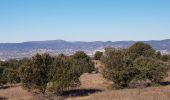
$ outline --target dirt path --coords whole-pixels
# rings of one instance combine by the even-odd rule
[[[95,89],[99,89],[103,90],[107,89],[108,84],[106,83],[108,83],[106,79],[104,78],[103,77],[100,73],[95,74],[91,74],[85,73],[87,74],[83,74],[80,78],[81,83],[81,87],[79,88],[86,88]]]
[[[108,81],[104,78],[103,77],[100,73],[95,74],[91,74],[85,73],[87,74],[84,74],[80,77],[81,85],[78,92],[79,92],[79,95],[77,95],[74,97],[75,96],[67,98],[67,100],[86,100],[93,94],[103,92],[106,90],[107,90],[108,85],[109,85]]]

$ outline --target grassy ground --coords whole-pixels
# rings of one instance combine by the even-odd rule
[[[92,95],[87,99],[83,99],[86,100],[170,100],[170,86],[166,86],[164,87],[154,87],[142,89],[130,89],[120,90],[106,91],[101,93],[97,93],[93,95]]]
[[[140,89],[132,89],[114,90],[108,90],[107,88],[111,83],[105,80],[100,73],[96,74],[84,74],[81,78],[82,85],[81,88],[89,88],[98,89],[102,91],[97,91],[86,96],[74,97],[70,97],[66,99],[69,100],[170,100],[170,72],[169,74],[167,78],[166,78],[164,83],[163,86],[156,87],[152,87]],[[101,68],[102,64],[101,66],[100,62],[95,61],[97,69],[98,67],[100,72],[101,72],[100,66]]]
[[[132,89],[114,90],[109,90],[107,89],[108,83],[101,75],[102,74],[84,74],[81,78],[82,84],[83,85],[79,88],[73,90],[67,91],[62,95],[68,100],[170,100],[170,87],[169,85],[156,87],[152,87],[141,89]],[[0,100],[45,100],[47,99],[40,95],[35,95],[25,90],[20,86],[13,87],[1,88],[0,91]],[[169,79],[170,79],[170,77],[166,78]]]
[[[108,90],[107,88],[111,83],[104,79],[100,73],[90,74],[86,74],[83,74],[80,78],[82,85],[78,88],[69,91],[65,91],[62,96],[65,97],[66,100],[170,100],[170,75],[165,79],[164,86],[154,87],[145,88],[141,89],[132,89],[114,90]],[[46,100],[48,99],[41,95],[36,95],[27,91],[20,86],[15,86],[11,87],[6,87],[0,88],[0,100]],[[57,97],[53,99],[56,100],[63,100],[63,98],[59,98]],[[97,67],[100,67],[100,64],[97,64]]]
[[[0,97],[5,100],[5,99],[10,100],[33,100],[34,99],[35,100],[33,95],[25,90],[20,86],[15,86],[17,87],[13,86],[15,87],[5,87],[0,89]]]

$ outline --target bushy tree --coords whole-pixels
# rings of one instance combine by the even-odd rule
[[[161,54],[161,52],[159,51],[157,52],[156,53],[156,58],[165,62],[166,62],[170,61],[170,55],[166,54]]]
[[[4,70],[5,69],[0,66],[0,85],[4,84],[3,83],[2,76],[2,74]]]
[[[166,75],[169,68],[167,63],[160,60],[156,57],[156,53],[154,49],[152,49],[152,47],[146,44],[140,42],[135,44],[131,47],[126,49],[117,49],[107,48],[102,58],[102,61],[105,66],[104,65],[104,70],[103,75],[108,79],[114,82],[117,88],[124,88],[129,86],[132,81],[134,82],[150,80],[151,83],[159,83]]]
[[[127,54],[130,59],[134,60],[139,57],[141,56],[146,57],[155,57],[155,55],[156,51],[149,45],[145,43],[141,42],[138,42],[136,43],[127,49]]]
[[[160,51],[156,52],[156,58],[161,59],[162,56]]]
[[[33,56],[31,60],[26,62],[20,69],[20,74],[21,79],[24,84],[24,86],[30,89],[32,88],[36,89],[35,88],[40,90],[43,94],[45,92],[47,83],[48,83],[48,71],[52,63],[52,59],[53,59],[49,54],[45,54],[41,55],[37,54],[34,56]]]
[[[154,83],[158,83],[167,76],[167,73],[168,69],[169,69],[167,64],[159,60],[151,58],[144,57],[141,57],[137,58],[134,62],[134,66],[139,72],[139,74],[135,76],[136,80],[149,80]]]
[[[0,73],[1,73],[0,77],[1,75],[1,83],[5,84],[8,83],[19,83],[20,82],[20,78],[18,73],[18,69],[20,65],[19,66],[19,61],[18,60],[10,59],[12,60],[5,61],[1,61],[0,63],[1,69],[2,69]]]
[[[14,70],[18,69],[20,65],[19,66],[19,61],[14,59],[11,59],[7,61],[1,61],[0,66],[6,68],[13,69]]]
[[[18,72],[15,70],[9,69],[5,68],[7,69],[4,69],[1,77],[2,81],[4,84],[8,83],[12,84],[10,83],[19,83],[20,82],[20,78]]]
[[[117,49],[107,48],[105,51],[105,53],[103,57],[102,58],[102,62],[103,62],[105,66],[103,74],[104,76],[105,77],[110,80],[114,82],[115,83],[115,87],[118,88],[122,88],[127,87],[130,82],[137,73],[137,71],[133,68],[133,64],[131,60],[127,59],[125,56],[125,50],[123,49]]]
[[[161,60],[162,60],[166,62],[168,62],[169,58],[169,56],[167,55],[163,55],[161,56]]]
[[[95,60],[100,60],[103,54],[103,52],[97,51],[96,50],[94,57]]]
[[[20,68],[19,70],[21,79],[25,87],[29,89],[37,89],[44,93],[46,92],[46,90],[51,92],[54,93],[60,93],[64,90],[72,87],[77,86],[80,84],[79,79],[80,75],[84,74],[82,73],[90,72],[92,71],[94,67],[90,57],[89,57],[83,52],[78,52],[71,56],[66,56],[62,54],[59,55],[55,57],[51,57],[50,55],[46,54],[38,55],[40,54],[38,54],[34,56],[29,60],[26,60]]]
[[[72,65],[77,67],[75,68],[79,69],[76,71],[80,71],[82,73],[90,73],[95,70],[94,65],[94,64],[91,59],[87,54],[82,51],[80,51],[76,52],[74,55],[70,56],[72,57],[72,61],[74,65]]]
[[[72,61],[71,57],[65,56],[59,56],[55,58],[53,63],[50,69],[49,74],[49,81],[50,79],[48,90],[52,92],[59,93],[60,93],[64,90],[72,87],[78,86],[80,84],[79,79],[79,78],[82,73],[78,73],[80,72],[76,70],[76,65],[75,67]]]

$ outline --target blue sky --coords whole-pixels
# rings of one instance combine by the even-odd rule
[[[0,42],[15,42],[43,40],[54,40],[59,39],[71,41],[98,41],[96,40],[105,41],[137,40],[143,40],[170,39],[170,0],[0,0]]]

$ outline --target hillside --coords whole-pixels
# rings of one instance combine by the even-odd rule
[[[60,54],[58,53],[63,53],[68,55],[80,50],[85,52],[90,55],[94,53],[94,51],[99,50],[105,50],[103,49],[107,47],[120,48],[126,48],[134,44],[137,41],[121,41],[113,42],[109,41],[103,42],[102,41],[86,42],[78,41],[72,42],[61,40],[52,40],[50,41],[37,41],[18,43],[0,43],[0,59],[3,60],[15,58],[16,59],[27,57],[29,57],[37,53],[49,53],[55,55]],[[150,44],[153,48],[160,51],[164,53],[169,53],[170,51],[170,46],[169,48],[170,43],[170,39],[166,39],[168,40],[161,40],[143,41],[144,42]]]
[[[170,87],[169,85],[165,86],[153,87],[144,88],[132,89],[114,90],[108,90],[106,89],[107,83],[99,73],[95,74],[85,74],[81,76],[81,80],[82,84],[80,88],[71,90],[66,92],[65,91],[64,97],[66,98],[53,96],[54,100],[95,100],[169,100],[170,98],[170,93],[169,91]],[[15,87],[5,88],[4,89],[0,88],[0,100],[2,99],[3,100],[48,100],[47,98],[40,94],[35,94],[27,91],[23,88],[20,86],[13,86]],[[170,77],[170,76],[166,78],[166,82],[167,80],[169,83]]]

